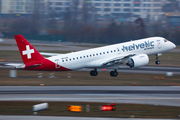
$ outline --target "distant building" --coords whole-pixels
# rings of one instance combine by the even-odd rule
[[[144,18],[148,18],[148,17],[152,20],[158,20],[159,18],[159,16],[163,15],[162,10],[161,12],[163,0],[90,0],[88,1],[92,1],[92,5],[96,8],[97,14],[101,16],[108,15],[113,15],[118,17],[119,16],[132,16]]]
[[[1,14],[31,14],[33,11],[33,0],[1,0]]]
[[[36,6],[34,6],[36,2],[39,2],[41,6],[42,5],[47,5],[45,4],[49,1],[47,0],[1,0],[1,14],[32,14],[34,10],[34,7]],[[45,8],[47,7],[45,6],[44,6]],[[40,7],[39,5],[38,7]]]
[[[120,18],[125,19],[129,17],[136,17],[147,18],[151,20],[159,20],[164,13],[162,12],[162,8],[163,4],[167,2],[167,0],[1,0],[1,14],[32,14],[34,10],[34,6],[36,2],[40,2],[41,3],[39,7],[40,9],[44,9],[45,14],[46,13],[51,13],[52,10],[56,13],[64,15],[63,14],[69,9],[73,9],[71,8],[77,4],[74,3],[78,3],[77,6],[78,7],[79,11],[81,11],[84,4],[88,6],[91,6],[87,9],[89,10],[95,14],[96,14],[96,17],[109,17]]]
[[[78,7],[80,10],[83,6],[83,4],[87,4],[87,6],[89,6],[88,10],[93,9],[95,9],[96,16],[99,17],[107,17],[105,16],[111,17],[124,18],[136,16],[134,17],[149,18],[152,20],[157,20],[164,14],[162,11],[162,5],[168,0],[76,0],[76,1],[80,2],[78,3]],[[58,13],[62,12],[66,12],[66,11],[68,8],[73,6],[73,3],[75,0],[49,0],[48,7],[49,5],[49,10],[52,10]]]
[[[180,27],[180,12],[170,12],[165,14],[166,18],[166,22],[168,26],[173,27]]]
[[[53,10],[57,12],[65,12],[67,8],[69,8],[72,3],[73,0],[49,0],[48,3],[49,10]],[[80,0],[75,0],[78,1]]]

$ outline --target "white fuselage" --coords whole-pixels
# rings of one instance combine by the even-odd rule
[[[168,51],[175,48],[175,45],[171,42],[161,37],[153,37],[149,38],[138,40],[122,43],[112,45],[96,48],[75,52],[65,54],[51,57],[47,58],[49,60],[59,65],[67,68],[73,70],[82,68],[87,67],[93,68],[102,67],[102,64],[107,61],[112,59],[133,54],[137,55],[140,54],[145,54],[149,55],[156,54]]]

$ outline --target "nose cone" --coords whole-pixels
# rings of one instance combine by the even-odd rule
[[[173,42],[172,44],[173,48],[176,48],[176,46]]]
[[[168,45],[169,44],[168,46],[172,48],[171,49],[177,48],[176,47],[176,45],[174,43],[169,41]]]

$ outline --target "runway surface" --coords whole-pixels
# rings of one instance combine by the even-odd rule
[[[120,65],[118,71],[120,73],[140,73],[155,74],[166,74],[168,72],[172,72],[173,74],[180,75],[180,67],[176,67],[160,66],[161,65],[153,66],[145,66],[138,68],[129,68],[128,66],[124,65]],[[5,65],[10,63],[13,64],[24,64],[20,62],[0,62],[0,64],[1,68],[0,69],[14,69],[16,67]],[[82,69],[76,70],[79,71],[90,71],[93,69],[84,68]],[[105,69],[107,70],[105,71],[109,72],[113,70],[113,68],[111,67],[109,67]],[[101,69],[97,69],[99,72],[103,70]]]
[[[52,116],[54,117],[50,116],[13,116],[15,115],[10,116],[4,115],[0,115],[0,120],[177,120],[175,119],[153,119],[137,118],[110,118],[94,117],[56,117]]]
[[[131,103],[146,104],[155,105],[176,106],[180,106],[180,87],[178,86],[1,86],[0,89],[0,101],[53,101],[69,101],[90,102],[104,102],[109,103],[113,102],[120,103]]]

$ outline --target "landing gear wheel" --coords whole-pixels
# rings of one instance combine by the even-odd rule
[[[114,71],[111,71],[110,74],[111,77],[113,77]]]
[[[90,75],[93,76],[94,76],[94,73],[93,75],[94,71],[90,71]]]
[[[90,75],[93,76],[97,76],[98,74],[99,73],[95,70],[91,70],[93,71],[90,71]]]
[[[160,61],[158,60],[155,62],[158,66],[160,63]]]
[[[98,74],[98,72],[96,71],[94,71],[94,76],[97,76]]]
[[[111,77],[117,77],[118,73],[117,71],[111,71],[110,74]]]

